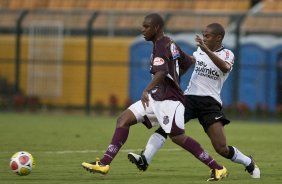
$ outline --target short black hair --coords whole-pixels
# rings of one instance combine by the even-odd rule
[[[214,34],[221,35],[222,36],[222,40],[223,39],[225,35],[225,31],[222,25],[218,23],[212,23],[207,26],[207,27],[211,28]]]
[[[161,29],[162,28],[164,27],[164,21],[160,14],[156,13],[150,13],[152,14],[148,14],[145,18],[145,19],[150,18],[151,18],[154,24],[155,25],[159,25]]]

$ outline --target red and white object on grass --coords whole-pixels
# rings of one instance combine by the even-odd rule
[[[33,157],[29,152],[23,151],[21,151],[16,153],[11,157],[10,166],[11,170],[17,174],[21,176],[25,176],[31,173],[32,170],[35,166],[35,162]]]

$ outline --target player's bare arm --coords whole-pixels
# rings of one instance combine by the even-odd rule
[[[195,56],[191,56],[185,53],[184,52],[185,58],[185,62],[186,62],[190,63],[184,67],[180,67],[179,70],[179,75],[181,76],[186,73],[186,72],[190,67],[191,66],[194,64],[195,64],[196,60],[194,57]]]
[[[149,100],[148,93],[150,91],[154,88],[162,81],[163,81],[167,74],[167,72],[165,71],[159,71],[155,73],[152,80],[151,81],[144,90],[142,95],[141,98],[142,103],[145,109],[146,109],[147,106],[148,108],[149,103],[148,105]]]
[[[227,62],[221,59],[214,54],[213,51],[210,50],[204,42],[202,38],[198,35],[197,34],[195,40],[197,43],[197,47],[198,45],[201,49],[201,50],[205,52],[214,63],[221,71],[225,73],[229,71],[231,69],[231,65]],[[210,35],[203,35],[208,37]]]
[[[189,56],[193,65],[194,64],[196,63],[196,60],[194,56]]]

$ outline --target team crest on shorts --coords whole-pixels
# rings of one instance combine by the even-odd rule
[[[167,125],[169,122],[169,117],[168,116],[164,116],[163,119],[163,124]]]

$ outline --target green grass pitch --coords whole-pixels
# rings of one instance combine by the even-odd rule
[[[145,146],[147,139],[155,129],[147,130],[141,123],[132,127],[127,141],[118,155],[111,165],[111,169],[107,175],[103,176],[86,172],[80,165],[82,161],[94,161],[97,156],[102,157],[105,149],[108,145],[111,139],[115,126],[115,118],[77,115],[68,114],[70,115],[30,114],[22,113],[18,114],[12,113],[0,113],[0,184],[7,184],[89,184],[179,184],[190,183],[194,184],[205,183],[209,175],[209,169],[204,165],[198,161],[190,154],[178,147],[168,140],[162,150],[158,152],[146,172],[141,172],[132,164],[127,159],[127,152],[131,150],[139,151]],[[190,121],[186,126],[186,134],[190,135],[201,143],[206,150],[216,159],[228,169],[230,173],[229,177],[219,182],[222,183],[235,184],[260,183],[267,184],[282,183],[282,123],[256,122],[244,122],[234,121],[225,128],[229,144],[238,148],[244,153],[253,155],[262,172],[261,179],[256,180],[250,178],[242,165],[236,164],[219,156],[214,151],[206,135],[197,121]],[[9,169],[9,159],[16,152],[23,150],[28,151],[34,155],[36,162],[36,166],[30,175],[26,176],[18,176]]]

